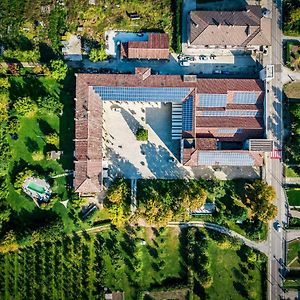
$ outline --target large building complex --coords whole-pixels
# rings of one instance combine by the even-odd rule
[[[75,190],[80,193],[97,192],[101,190],[103,166],[102,135],[103,104],[107,101],[118,103],[135,103],[144,102],[167,103],[172,106],[169,117],[172,128],[170,133],[172,140],[179,142],[180,148],[178,159],[182,165],[193,167],[204,165],[217,166],[261,166],[263,162],[264,121],[263,114],[264,94],[263,81],[256,79],[206,79],[190,75],[183,76],[177,75],[153,75],[149,68],[136,68],[135,74],[77,74],[76,82],[75,149]]]

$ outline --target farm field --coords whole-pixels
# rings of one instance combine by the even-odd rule
[[[104,231],[95,235],[89,235],[85,233],[79,235],[75,234],[67,236],[58,240],[54,243],[37,243],[31,247],[26,247],[19,251],[0,255],[0,299],[59,299],[102,299],[104,287],[112,291],[124,291],[126,299],[144,299],[145,291],[170,290],[176,290],[177,295],[190,293],[195,299],[200,299],[204,294],[212,299],[220,299],[220,290],[222,295],[232,296],[232,299],[263,299],[262,283],[263,279],[264,262],[259,258],[249,264],[243,255],[244,251],[225,248],[212,237],[208,238],[208,251],[211,264],[213,280],[212,286],[206,290],[196,285],[193,291],[188,288],[188,274],[184,255],[185,239],[185,233],[175,228],[156,230],[141,228],[137,227],[119,231],[115,230]],[[243,269],[250,266],[247,272]]]

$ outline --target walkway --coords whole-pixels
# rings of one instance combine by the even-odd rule
[[[240,240],[246,245],[263,253],[267,255],[268,253],[268,247],[267,242],[260,242],[258,243],[254,241],[252,241],[246,238],[240,234],[225,227],[213,223],[198,221],[194,221],[192,222],[169,222],[168,228],[169,227],[201,227],[217,231],[221,233],[225,234],[238,239]]]
[[[285,177],[285,184],[299,184],[300,186],[300,177]]]
[[[286,239],[288,243],[289,242],[296,239],[300,239],[300,229],[294,229],[296,230],[289,229],[291,230],[287,230],[287,235]]]
[[[290,212],[291,216],[297,218],[299,218],[300,220],[300,212],[296,210],[292,210],[291,208]]]

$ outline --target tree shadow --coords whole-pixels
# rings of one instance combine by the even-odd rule
[[[32,153],[38,150],[39,148],[39,146],[37,142],[31,138],[30,137],[26,137],[25,140],[25,142],[24,142],[29,152]]]
[[[57,132],[52,128],[48,122],[42,119],[38,119],[38,124],[41,131],[44,135],[48,135],[49,134]]]
[[[242,283],[236,281],[232,283],[234,284],[233,285],[237,292],[243,297],[247,299],[249,298],[249,294],[246,288]]]

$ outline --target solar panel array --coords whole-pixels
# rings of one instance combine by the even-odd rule
[[[201,165],[214,166],[212,165],[234,166],[253,166],[254,164],[254,160],[250,154],[248,153],[229,152],[217,151],[199,151],[198,154],[198,164]]]
[[[149,102],[153,101],[160,102],[180,102],[187,97],[190,92],[190,88],[168,88],[164,87],[160,88],[156,87],[124,87],[116,86],[118,87],[106,86],[98,86],[94,88],[95,92],[99,94],[104,101],[142,101]]]
[[[191,96],[189,96],[187,100],[182,104],[183,115],[182,130],[185,131],[192,131],[193,125],[193,97]]]
[[[199,101],[199,106],[202,107],[226,107],[227,101],[227,94],[200,94]]]
[[[225,111],[203,111],[199,112],[199,115],[205,117],[261,117],[262,115],[262,113],[258,111],[254,111],[238,110],[227,110]]]
[[[217,130],[218,133],[223,134],[231,134],[242,133],[243,131],[243,129],[241,128],[221,128]]]
[[[255,104],[257,101],[257,94],[254,92],[236,92],[234,95],[233,99],[233,103],[236,104]]]

